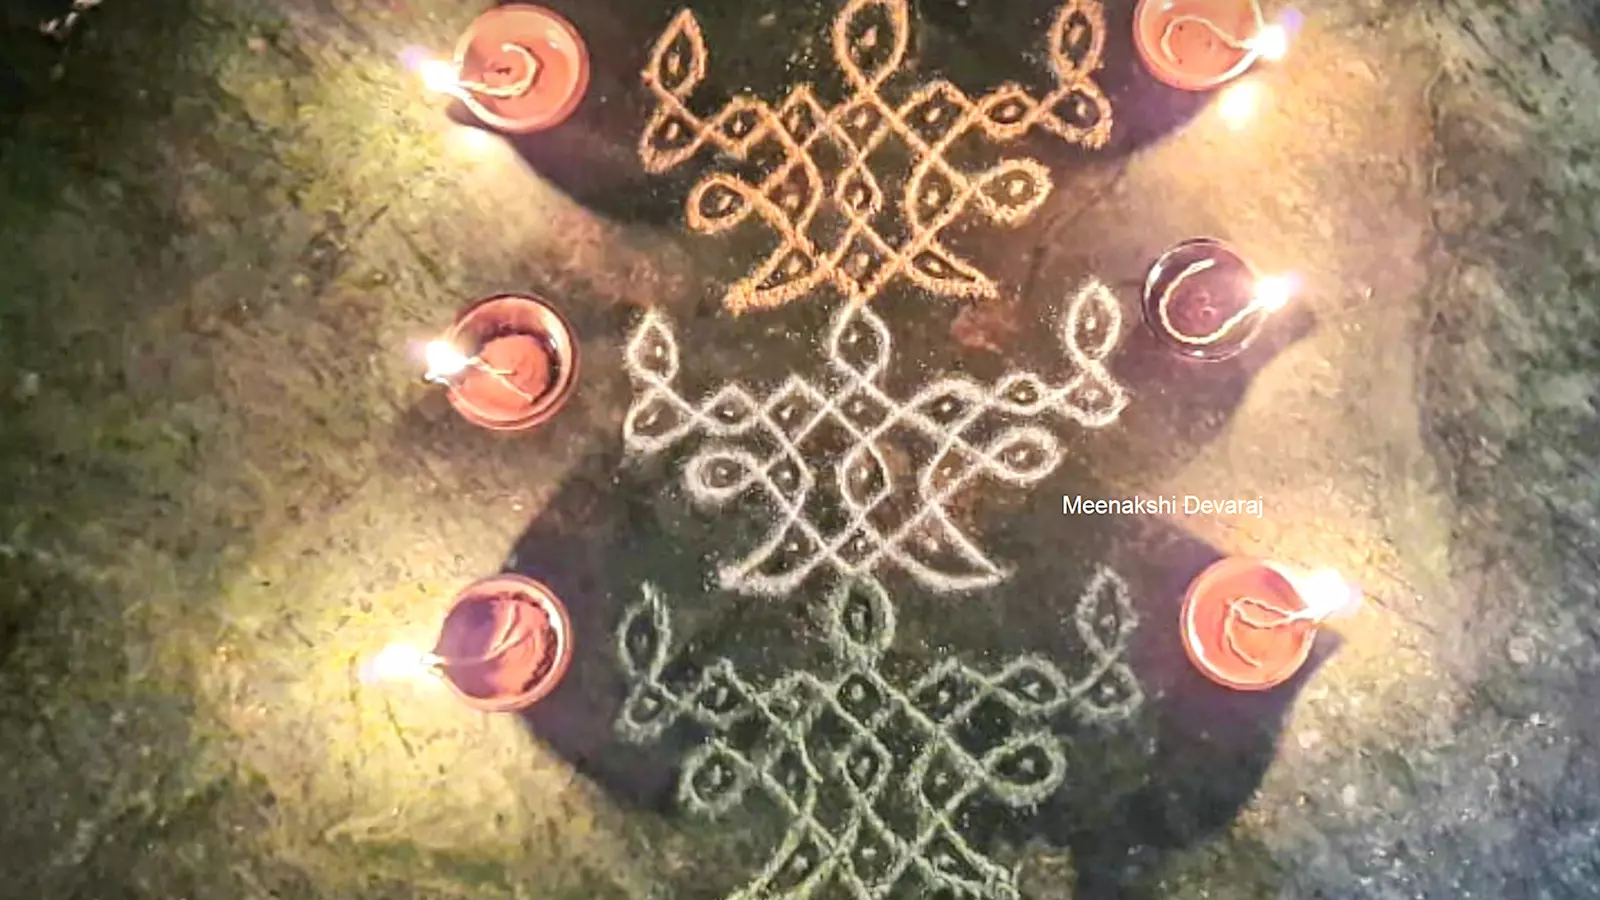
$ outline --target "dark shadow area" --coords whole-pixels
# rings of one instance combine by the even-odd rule
[[[1289,348],[1313,335],[1319,326],[1307,303],[1295,301],[1270,315],[1250,345],[1231,359],[1210,362],[1180,356],[1155,336],[1141,312],[1144,271],[1159,253],[1139,254],[1093,231],[1093,224],[1064,219],[1035,238],[1039,260],[1031,262],[1029,253],[1004,252],[1009,235],[995,235],[983,255],[975,255],[998,280],[1024,282],[1021,293],[957,306],[890,288],[873,306],[890,324],[897,347],[890,382],[911,363],[914,371],[957,371],[987,384],[1021,369],[1059,380],[1074,371],[1059,331],[1063,316],[1080,285],[1097,277],[1115,296],[1122,316],[1122,337],[1105,361],[1114,380],[1125,388],[1130,401],[1114,425],[1094,431],[1068,427],[1061,432],[1075,462],[1094,487],[1153,484],[1185,463],[1224,432],[1256,378]],[[789,309],[766,315],[791,316]]]
[[[615,220],[656,225],[679,224],[683,217],[683,199],[698,173],[687,168],[659,175],[648,174],[640,165],[637,141],[654,108],[639,78],[655,40],[677,11],[675,6],[662,6],[645,15],[623,4],[584,3],[577,0],[553,0],[543,5],[565,17],[580,33],[589,51],[590,81],[583,100],[569,119],[551,128],[529,134],[504,136],[531,169],[579,203],[596,213]],[[451,105],[449,117],[459,124],[485,128],[462,103]],[[708,80],[715,80],[715,73],[708,70]]]
[[[663,226],[682,224],[684,199],[693,185],[717,165],[709,148],[670,171],[650,175],[641,165],[637,146],[656,104],[640,80],[651,50],[679,7],[669,5],[647,16],[612,5],[553,0],[548,6],[575,24],[589,50],[591,77],[584,101],[566,122],[533,134],[505,136],[532,170],[596,213],[616,220]],[[706,0],[686,5],[700,23],[708,52],[705,77],[687,101],[696,114],[709,119],[734,94],[750,94],[776,106],[793,85],[814,83],[824,106],[844,97],[828,37],[829,26],[843,4],[830,0],[767,13],[727,0]],[[999,16],[955,0],[924,0],[912,4],[909,60],[885,92],[893,103],[913,85],[941,75],[953,79],[975,98],[1004,83],[1017,82],[1041,92],[1053,87],[1046,51],[1048,28],[1060,3],[1035,0],[1010,6]],[[1094,77],[1111,101],[1115,123],[1108,146],[1090,152],[1038,133],[1023,142],[1025,153],[1057,169],[1100,166],[1141,149],[1184,125],[1209,102],[1211,94],[1177,91],[1158,82],[1142,68],[1132,44],[1132,0],[1108,3],[1103,65]],[[478,126],[472,114],[458,102],[449,115],[460,124]]]
[[[1140,712],[1121,728],[1070,727],[1068,774],[1064,786],[1032,815],[979,806],[975,818],[993,827],[982,840],[1017,847],[1038,843],[1071,849],[1078,880],[1075,896],[1086,899],[1160,898],[1159,871],[1167,855],[1221,836],[1252,797],[1273,760],[1289,709],[1321,663],[1337,650],[1339,639],[1328,630],[1319,634],[1311,659],[1291,681],[1266,692],[1240,692],[1212,683],[1187,659],[1180,631],[1180,610],[1189,582],[1224,555],[1211,545],[1158,517],[1066,517],[1050,505],[1060,497],[1039,496],[1021,516],[1008,520],[994,542],[1018,567],[1017,575],[1001,589],[1004,627],[1029,649],[1084,666],[1094,659],[1074,633],[1071,603],[1090,572],[1086,560],[1099,560],[1126,580],[1138,624],[1126,656],[1146,696]]]
[[[531,734],[567,759],[579,773],[603,785],[622,802],[667,812],[682,749],[662,743],[634,746],[618,739],[615,729],[617,714],[627,690],[614,648],[616,627],[625,606],[636,601],[639,584],[644,578],[643,556],[673,552],[660,543],[647,544],[649,511],[642,498],[615,489],[614,476],[621,460],[613,453],[603,453],[570,475],[560,491],[516,544],[506,568],[548,585],[566,603],[574,625],[577,654],[560,688],[522,716]],[[686,559],[680,570],[692,572],[695,561]]]
[[[998,8],[969,0],[914,0],[914,17],[924,18],[929,53],[920,66],[940,71],[976,95],[1010,80],[1041,90],[1053,87],[1045,44],[1047,31],[1061,4],[1052,0],[1029,0]],[[1140,60],[1133,42],[1133,15],[1137,0],[1111,0],[1104,4],[1106,32],[1101,66],[1092,77],[1110,100],[1114,123],[1109,144],[1089,152],[1067,146],[1051,136],[1036,136],[1027,153],[1056,168],[1102,163],[1126,157],[1182,128],[1210,102],[1214,92],[1186,92],[1169,87],[1151,76]]]
[[[997,861],[1003,846],[1042,842],[1073,850],[1081,897],[1155,896],[1151,875],[1168,854],[1221,834],[1254,792],[1274,755],[1285,712],[1315,664],[1277,691],[1246,696],[1210,683],[1189,664],[1178,637],[1178,611],[1186,584],[1220,554],[1180,529],[1155,519],[1064,519],[1059,511],[1062,492],[1102,496],[1121,479],[1158,477],[1222,433],[1257,372],[1314,325],[1298,304],[1271,319],[1248,351],[1223,363],[1197,363],[1171,354],[1146,330],[1138,309],[1144,261],[1137,248],[1115,247],[1075,205],[1098,203],[1107,187],[1105,156],[1127,156],[1185,124],[1210,98],[1171,90],[1145,74],[1131,45],[1131,1],[1111,4],[1101,84],[1117,110],[1111,145],[1103,150],[1014,148],[1062,170],[1063,208],[992,266],[997,282],[1027,285],[995,336],[993,357],[975,358],[950,333],[958,309],[915,292],[890,288],[874,303],[896,342],[885,384],[891,397],[908,397],[932,376],[959,372],[988,384],[1009,372],[1032,371],[1053,382],[1072,374],[1055,319],[1090,272],[1107,281],[1122,306],[1124,337],[1107,364],[1134,398],[1116,425],[1097,431],[1041,419],[1062,440],[1067,459],[1053,475],[1027,491],[979,482],[961,502],[962,529],[1015,574],[992,590],[936,598],[889,567],[879,574],[901,616],[893,645],[898,661],[921,669],[956,656],[987,672],[1021,653],[1036,653],[1078,674],[1096,661],[1073,622],[1078,595],[1101,563],[1125,577],[1139,625],[1126,655],[1148,698],[1121,728],[1060,722],[1070,759],[1066,785],[1035,811],[970,807],[961,819],[964,834]],[[644,465],[625,460],[615,429],[588,442],[603,449],[582,460],[516,543],[509,569],[544,582],[567,602],[577,634],[578,653],[562,686],[523,717],[531,734],[627,805],[669,814],[690,828],[678,791],[687,752],[706,745],[708,730],[689,723],[638,746],[618,735],[617,723],[630,689],[617,644],[618,625],[647,582],[658,586],[681,634],[668,642],[676,684],[692,682],[697,667],[725,657],[763,692],[787,671],[831,675],[827,633],[816,624],[834,575],[821,570],[795,592],[777,600],[718,591],[716,564],[739,558],[764,539],[771,515],[747,497],[718,510],[695,509],[683,490],[682,463],[707,438],[693,435]],[[637,75],[672,10],[646,20],[573,4],[556,7],[586,35],[596,73],[590,96],[567,125],[513,140],[530,166],[600,214],[628,220],[681,223],[683,197],[714,163],[698,159],[660,176],[645,175],[637,155],[638,133],[653,111]],[[691,106],[706,116],[737,90],[776,103],[786,85],[814,79],[825,105],[837,99],[826,29],[839,5],[827,2],[766,14],[725,3],[694,4],[711,58]],[[743,319],[672,317],[683,360],[682,396],[696,400],[726,381],[741,381],[760,398],[792,372],[813,379],[826,369],[820,341],[833,306],[818,296]],[[1058,5],[1037,0],[994,16],[948,0],[927,0],[914,8],[912,44],[915,81],[943,75],[976,92],[1039,70],[1049,21]],[[734,869],[716,876],[742,885],[767,862],[766,826],[784,827],[784,814],[748,810],[705,824]],[[608,391],[586,418],[618,428],[629,401]],[[803,69],[792,69],[791,44],[812,38]],[[1038,264],[1013,249],[1037,244]],[[987,273],[1000,253],[975,255]]]
[[[1043,845],[1072,851],[1077,876],[1074,897],[1118,899],[1163,897],[1156,885],[1169,855],[1220,837],[1254,794],[1275,755],[1287,712],[1305,683],[1338,645],[1332,633],[1321,634],[1311,662],[1290,682],[1267,693],[1239,693],[1211,683],[1190,664],[1180,643],[1178,614],[1187,583],[1222,554],[1172,525],[1151,519],[1063,520],[1050,508],[1058,500],[1043,490],[1037,503],[989,536],[1018,573],[990,592],[921,598],[905,577],[883,573],[899,622],[882,670],[888,684],[907,689],[934,666],[958,657],[980,672],[994,672],[1022,654],[1039,653],[1075,681],[1100,661],[1073,626],[1079,594],[1101,563],[1125,578],[1138,624],[1124,658],[1137,676],[1145,699],[1128,718],[1099,725],[1066,715],[1050,727],[1067,753],[1064,785],[1035,808],[1006,807],[981,790],[951,817],[976,856],[1004,866],[1016,848]],[[684,621],[717,605],[717,626],[669,641],[667,681],[680,690],[716,658],[726,658],[765,697],[784,672],[807,671],[827,681],[849,662],[827,648],[827,631],[818,628],[831,577],[823,575],[788,601],[707,594],[703,560],[660,532],[656,511],[673,502],[617,491],[611,475],[618,460],[602,455],[570,481],[520,542],[511,569],[547,583],[569,601],[581,647],[562,688],[524,716],[530,732],[622,801],[722,835],[705,852],[720,859],[716,877],[728,884],[691,895],[717,896],[757,875],[790,821],[755,789],[725,814],[709,817],[683,810],[678,778],[687,778],[686,753],[714,735],[738,745],[741,728],[710,729],[680,720],[652,743],[631,744],[617,734],[617,718],[627,689],[615,636],[623,608],[634,603],[644,579],[661,586],[671,618]],[[872,732],[893,758],[890,785],[912,784],[905,766],[925,738],[921,726],[894,718]],[[992,747],[1016,733],[1003,714],[982,707],[952,732],[971,747]],[[850,745],[851,727],[826,713],[809,732],[808,751],[819,766]],[[902,837],[915,833],[904,798],[898,805],[881,800],[876,808]],[[824,788],[818,800],[846,810],[849,802]],[[913,696],[919,704],[934,702],[926,692]]]
[[[21,125],[23,113],[35,110],[60,75],[54,69],[68,58],[73,49],[66,42],[49,37],[42,33],[43,24],[66,14],[70,9],[70,0],[15,0],[0,7],[0,138],[6,137]],[[93,24],[89,19],[79,22],[77,30],[87,31]]]
[[[1313,334],[1317,327],[1315,317],[1305,304],[1293,303],[1269,317],[1254,342],[1236,357],[1212,363],[1179,356],[1158,340],[1138,312],[1140,284],[1134,283],[1116,288],[1130,318],[1128,335],[1109,363],[1113,373],[1134,397],[1116,427],[1086,450],[1098,476],[1121,483],[1136,476],[1143,483],[1151,483],[1188,461],[1196,452],[1216,439],[1226,428],[1256,377],[1285,350]]]
[[[1189,663],[1178,635],[1178,614],[1187,583],[1222,554],[1163,519],[1061,516],[1061,494],[1105,491],[1100,458],[1110,444],[1150,442],[1193,450],[1217,435],[1260,365],[1297,336],[1278,321],[1243,356],[1186,373],[1147,336],[1129,337],[1114,361],[1146,386],[1167,378],[1173,387],[1168,407],[1100,433],[1058,428],[1077,449],[1053,475],[1027,492],[979,483],[969,489],[976,524],[960,526],[1012,574],[994,588],[966,594],[934,595],[890,566],[879,573],[899,618],[882,671],[888,682],[906,689],[933,666],[956,658],[992,673],[1022,654],[1037,653],[1075,680],[1105,661],[1075,625],[1080,594],[1101,565],[1123,576],[1138,625],[1123,656],[1141,685],[1145,700],[1124,720],[1099,725],[1066,715],[1052,726],[1069,755],[1065,785],[1034,810],[972,800],[957,817],[962,837],[985,859],[1008,866],[1009,848],[1040,843],[1073,851],[1081,898],[1155,897],[1161,867],[1171,854],[1221,836],[1256,790],[1274,756],[1286,713],[1305,681],[1337,644],[1324,632],[1313,660],[1292,682],[1264,694],[1239,693],[1209,682]],[[569,603],[578,637],[579,653],[562,687],[524,717],[531,733],[624,803],[673,816],[681,828],[706,827],[720,878],[737,887],[761,871],[790,818],[752,794],[719,820],[687,812],[678,793],[685,770],[686,753],[704,745],[714,730],[684,721],[647,744],[631,744],[616,727],[629,687],[617,644],[617,627],[646,581],[659,586],[679,635],[668,640],[668,683],[686,687],[713,659],[727,658],[755,690],[765,692],[787,672],[833,678],[843,660],[819,623],[834,576],[822,570],[792,595],[776,599],[719,592],[714,588],[716,561],[739,557],[761,539],[769,522],[756,504],[696,510],[681,490],[683,447],[647,463],[625,462],[612,440],[599,434],[596,445],[609,448],[584,460],[516,544],[510,569],[548,584]],[[693,359],[718,378],[814,371],[816,362],[786,356],[769,336],[770,353],[759,355],[754,336],[707,330]],[[910,313],[890,315],[885,311],[911,363],[947,353],[940,327],[910,326]],[[914,756],[919,725],[885,725],[883,743],[900,761]],[[1218,423],[1169,437],[1109,435],[1134,428],[1174,429],[1204,408]],[[992,746],[1007,737],[1007,722],[976,717],[965,733]],[[735,727],[721,736],[760,743]],[[846,730],[818,740],[848,745]],[[1030,333],[1022,344],[1053,340],[1048,334]]]
[[[1095,77],[1110,100],[1117,122],[1108,145],[1096,153],[1101,157],[1115,158],[1130,155],[1181,129],[1212,101],[1215,92],[1189,92],[1170,87],[1154,78],[1140,60],[1133,41],[1134,0],[1112,0],[1106,4],[1108,33],[1103,67]]]

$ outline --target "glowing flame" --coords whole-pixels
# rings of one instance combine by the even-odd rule
[[[1294,580],[1295,588],[1306,604],[1305,616],[1319,621],[1325,619],[1354,612],[1360,606],[1361,594],[1359,590],[1344,579],[1336,570],[1322,569],[1300,576]]]
[[[1230,129],[1239,130],[1255,116],[1262,103],[1264,87],[1256,81],[1243,81],[1235,84],[1226,89],[1218,100],[1218,113],[1224,122]]]
[[[430,59],[419,63],[417,70],[428,90],[440,93],[453,93],[459,88],[459,72],[455,66],[442,60]]]
[[[1248,43],[1250,49],[1260,57],[1269,61],[1279,61],[1287,54],[1289,41],[1289,32],[1283,25],[1273,24],[1265,27],[1253,38]]]
[[[1279,309],[1286,305],[1293,293],[1293,280],[1286,276],[1266,276],[1259,279],[1256,284],[1254,305],[1269,312]]]
[[[471,359],[446,341],[432,341],[425,348],[425,359],[428,367],[427,378],[431,380],[448,379],[458,375],[471,365]]]
[[[453,152],[469,161],[482,162],[492,159],[503,146],[493,134],[482,129],[468,126],[461,126],[451,130],[447,137],[447,143]]]
[[[363,682],[370,683],[384,681],[417,679],[429,675],[437,663],[437,658],[414,647],[401,644],[393,644],[386,647],[363,666],[361,676]]]

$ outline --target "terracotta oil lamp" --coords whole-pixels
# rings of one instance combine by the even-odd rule
[[[536,132],[561,124],[578,108],[589,85],[590,59],[580,34],[566,19],[545,8],[523,4],[510,4],[494,7],[474,21],[458,42],[452,63],[426,62],[422,74],[430,88],[456,96],[484,123],[499,131],[517,134]]]
[[[428,344],[426,381],[446,386],[451,404],[465,418],[482,427],[499,431],[521,431],[546,422],[566,403],[577,383],[579,352],[574,333],[564,318],[550,305],[530,295],[504,294],[484,298],[468,308],[441,339]]]
[[[1145,324],[1169,351],[1195,360],[1218,361],[1238,355],[1252,343],[1270,314],[1287,303],[1293,288],[1290,280],[1281,276],[1263,277],[1234,247],[1213,238],[1197,238],[1182,242],[1166,250],[1150,268],[1144,284],[1143,311]]]
[[[1267,22],[1258,0],[1140,0],[1134,15],[1135,46],[1145,66],[1156,78],[1172,87],[1190,91],[1204,91],[1217,88],[1245,74],[1259,59],[1278,60],[1287,51],[1288,31],[1284,25]]]
[[[1307,663],[1320,627],[1329,618],[1350,611],[1359,600],[1359,593],[1332,571],[1310,573],[1279,563],[1241,557],[1223,559],[1203,571],[1189,586],[1181,612],[1181,632],[1185,649],[1192,663],[1208,678],[1221,685],[1239,691],[1265,691],[1276,687],[1291,679]]]
[[[445,620],[432,653],[425,656],[425,664],[469,706],[483,712],[500,713],[524,710],[550,694],[565,676],[573,656],[572,622],[563,603],[545,586],[528,578],[508,574],[485,579],[468,586],[457,596]]]

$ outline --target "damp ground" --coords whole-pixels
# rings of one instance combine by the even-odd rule
[[[403,65],[413,47],[445,51],[481,8],[448,0],[102,3],[60,44],[36,34],[59,4],[34,0],[7,7],[0,79],[0,465],[9,496],[0,518],[1,878],[18,897],[725,898],[764,866],[783,827],[755,808],[697,819],[672,802],[672,763],[701,736],[686,734],[633,758],[611,729],[622,698],[611,630],[648,581],[673,602],[682,652],[732,658],[758,682],[829,664],[808,624],[822,590],[767,601],[717,589],[713,572],[761,529],[692,507],[674,458],[627,459],[620,429],[632,392],[621,361],[628,331],[651,306],[675,322],[689,389],[738,380],[765,389],[817,362],[833,295],[732,319],[721,296],[759,257],[749,236],[697,236],[682,228],[682,197],[711,161],[646,176],[636,146],[651,109],[637,74],[675,6],[555,3],[587,37],[596,71],[586,104],[565,128],[511,143],[463,125]],[[987,668],[1035,652],[1071,671],[1094,662],[1069,628],[1079,590],[1099,565],[1128,579],[1142,623],[1130,660],[1148,693],[1118,729],[1068,729],[1068,782],[1051,802],[973,837],[1035,897],[1590,897],[1600,879],[1600,328],[1600,167],[1600,22],[1582,3],[1339,1],[1310,10],[1285,63],[1259,72],[1258,117],[1235,129],[1206,98],[1171,94],[1142,75],[1125,37],[1132,4],[1109,2],[1105,80],[1119,127],[1099,153],[1031,137],[1007,150],[1047,164],[1056,189],[1025,224],[963,228],[954,245],[1000,286],[999,299],[960,303],[895,285],[874,302],[896,340],[888,384],[902,397],[935,375],[1067,370],[1049,323],[1087,277],[1100,278],[1122,302],[1125,338],[1108,364],[1133,397],[1119,423],[1103,429],[1056,428],[1069,458],[1032,489],[985,484],[952,507],[956,522],[1013,575],[996,586],[948,598],[890,571],[898,674],[954,656]],[[1368,593],[1304,678],[1261,698],[1217,694],[1187,667],[1170,619],[1184,585],[1210,558],[1237,553],[1340,568]],[[580,624],[574,673],[549,705],[524,718],[471,714],[435,683],[366,684],[360,665],[389,642],[429,645],[448,599],[466,582],[512,568],[555,586]],[[583,386],[556,422],[513,439],[470,428],[420,378],[417,350],[476,295],[531,290],[559,304],[582,336]],[[1297,271],[1305,289],[1244,356],[1208,368],[1179,362],[1141,333],[1136,304],[1144,269],[1167,244],[1199,234],[1228,239],[1264,269]],[[976,3],[914,2],[910,83],[943,74],[974,95],[1009,80],[1045,86],[1044,0],[980,12]],[[832,77],[826,35],[833,4],[697,5],[711,55],[708,102]],[[1057,509],[1062,495],[1261,498],[1264,515],[1070,519]]]

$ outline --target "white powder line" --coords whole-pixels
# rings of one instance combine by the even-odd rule
[[[1067,711],[1080,721],[1104,724],[1133,716],[1145,697],[1124,658],[1137,621],[1126,584],[1115,572],[1101,568],[1076,602],[1075,624],[1092,661],[1086,674],[1073,682],[1044,656],[1022,654],[990,675],[949,657],[903,689],[880,672],[879,664],[894,639],[895,608],[880,583],[870,579],[841,582],[829,597],[825,635],[838,669],[828,678],[801,671],[785,672],[764,688],[752,683],[726,658],[715,659],[684,685],[670,686],[663,678],[673,640],[669,614],[657,589],[645,584],[641,601],[626,612],[617,632],[617,647],[631,690],[617,729],[630,742],[653,741],[674,725],[688,724],[710,733],[708,739],[686,757],[679,781],[679,800],[688,812],[711,817],[725,813],[754,790],[782,808],[790,824],[768,864],[729,900],[803,900],[831,883],[860,900],[882,900],[908,879],[925,889],[990,900],[1017,900],[1016,873],[992,862],[968,842],[957,813],[972,798],[987,797],[1013,809],[1036,806],[1056,791],[1066,777],[1066,750],[1051,730],[1051,719]],[[1010,715],[1002,740],[984,752],[970,750],[959,735],[982,708],[998,702]],[[727,736],[736,729],[754,733],[740,750]]]
[[[1016,487],[1030,487],[1056,469],[1064,454],[1053,432],[1035,422],[1052,416],[1091,429],[1115,423],[1130,398],[1103,363],[1122,332],[1121,308],[1105,284],[1091,278],[1074,295],[1056,332],[1074,372],[1056,385],[1031,372],[1012,372],[988,387],[961,375],[934,380],[903,401],[881,387],[892,352],[892,338],[884,321],[868,307],[847,303],[832,317],[826,347],[826,376],[815,381],[794,374],[765,396],[738,382],[726,382],[699,402],[686,398],[675,385],[680,370],[678,342],[670,321],[654,309],[647,313],[626,346],[625,366],[638,392],[623,424],[627,452],[652,456],[699,435],[706,439],[683,465],[684,484],[695,503],[715,508],[753,491],[774,511],[772,524],[753,549],[720,569],[722,586],[747,593],[778,596],[795,590],[819,568],[829,567],[846,576],[870,574],[887,562],[941,593],[995,585],[1008,574],[952,520],[948,504],[981,477]],[[906,434],[934,447],[918,464],[913,508],[891,527],[872,520],[899,488],[884,451]],[[805,443],[824,425],[840,428],[853,442],[827,472],[806,456]],[[844,525],[824,533],[806,506],[821,489],[840,500],[849,518]],[[969,438],[985,422],[1008,423],[981,445]]]

